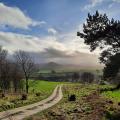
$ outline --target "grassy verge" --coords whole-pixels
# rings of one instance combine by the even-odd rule
[[[111,100],[116,103],[119,102],[120,102],[120,90],[115,90],[117,91],[107,91],[102,93],[103,96]]]
[[[29,92],[27,100],[23,100],[19,99],[21,98],[21,95],[12,95],[14,96],[8,95],[2,99],[0,99],[0,111],[1,111],[14,108],[19,107],[30,104],[34,103],[46,98],[51,94],[55,87],[59,84],[62,84],[59,82],[51,82],[40,80],[35,80],[37,81],[31,80],[29,82]],[[36,93],[39,93],[38,97],[37,95],[36,97]]]
[[[106,110],[106,117],[107,119],[105,120],[119,120],[120,118],[120,90],[116,90],[112,91],[106,91],[101,94],[101,96],[107,99]]]

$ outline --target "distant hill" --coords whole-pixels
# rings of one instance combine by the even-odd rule
[[[97,66],[88,64],[84,65],[80,65],[66,64],[61,64],[54,62],[47,62],[49,63],[40,64],[40,69],[43,70],[61,70],[66,71],[70,71],[74,70],[72,71],[81,70],[90,70],[100,69],[104,68],[101,66]]]
[[[63,68],[63,65],[53,62],[50,62],[40,65],[40,68],[43,69],[48,69],[46,70],[50,69],[48,70],[60,69],[62,66]]]

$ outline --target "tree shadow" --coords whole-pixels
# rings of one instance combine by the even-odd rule
[[[106,114],[106,118],[109,120],[120,120],[120,111],[119,113],[115,113],[111,114],[108,112]]]

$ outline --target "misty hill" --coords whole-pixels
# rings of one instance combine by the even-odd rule
[[[90,70],[97,69],[102,69],[103,67],[99,65],[95,65],[89,64],[81,65],[67,64],[61,64],[54,62],[47,62],[49,63],[40,64],[40,69],[43,70],[66,70],[64,71],[68,70],[72,71],[70,70],[79,70],[83,69],[86,70],[84,69],[89,70],[92,69]]]
[[[47,62],[49,63],[41,64],[40,67],[42,69],[48,69],[46,70],[50,69],[48,70],[60,69],[62,66],[63,68],[63,65],[53,62]]]

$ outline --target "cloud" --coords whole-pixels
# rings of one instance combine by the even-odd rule
[[[112,8],[114,4],[115,3],[112,3],[108,5],[108,8]]]
[[[73,53],[72,52],[71,56],[67,57],[63,57],[65,58],[59,60],[60,62],[68,64],[73,64],[87,66],[91,66],[89,65],[94,66],[100,66],[98,58],[98,56],[93,54],[85,53],[77,51]]]
[[[113,0],[111,1],[116,2],[120,3],[120,0]]]
[[[68,64],[66,63],[73,64],[85,64],[89,63],[99,64],[98,61],[98,59],[97,52],[91,54],[89,51],[88,46],[86,46],[83,42],[83,40],[76,36],[76,32],[73,32],[59,35],[55,36],[50,36],[38,37],[30,35],[18,34],[10,32],[0,32],[0,44],[12,54],[17,50],[23,50],[31,53],[31,54],[37,62],[43,62],[52,61]]]
[[[10,32],[0,32],[0,45],[2,45],[6,47],[6,49],[7,49],[12,52],[14,52],[14,51],[19,49],[21,50],[30,51],[39,52],[37,51],[42,51],[46,48],[50,47],[62,49],[64,50],[65,49],[64,45],[56,40],[56,37],[51,36],[39,37],[29,35],[19,34],[14,33]]]
[[[90,0],[90,4],[88,4],[84,6],[84,10],[90,10],[90,9],[95,7],[99,4],[100,4],[105,0]]]
[[[52,62],[50,61],[56,62],[62,64],[67,64],[78,65],[77,67],[79,67],[79,65],[83,68],[85,68],[85,67],[89,69],[91,69],[87,67],[89,66],[90,67],[102,67],[102,65],[100,65],[98,60],[98,56],[93,54],[83,53],[78,51],[72,52],[74,53],[69,53],[69,51],[57,50],[59,49],[51,48],[46,48],[48,49],[44,49],[44,51],[38,52],[28,52],[36,62],[37,63],[43,63]]]
[[[48,48],[44,48],[46,49],[42,52],[41,52],[44,57],[51,58],[67,58],[72,57],[72,54],[68,53],[70,52],[68,51],[57,49],[50,47]]]
[[[44,52],[44,57],[46,56],[47,60],[49,61],[53,61],[65,64],[72,64],[84,66],[91,66],[89,65],[94,66],[100,66],[99,62],[98,57],[97,55],[85,53],[77,51],[72,52],[74,53],[69,53],[69,51],[65,51],[53,49],[50,48],[45,51],[47,52]],[[43,54],[40,53],[40,56],[43,56]]]
[[[47,24],[45,21],[33,21],[32,24],[32,26],[41,26]]]
[[[112,4],[111,2],[108,6],[108,8],[113,8],[111,7],[116,6],[116,4],[120,3],[120,0],[112,0]]]
[[[89,0],[90,3],[86,5],[85,5],[83,10],[92,10],[90,9],[94,8],[99,5],[103,3],[103,2],[107,2],[109,5],[108,4],[108,8],[111,8],[114,4],[115,3],[120,3],[120,0]],[[109,4],[109,3],[110,3],[111,4]]]
[[[53,28],[48,28],[48,33],[53,34],[53,35],[57,34],[57,31]]]
[[[45,22],[43,21],[36,21],[32,20],[29,16],[25,15],[23,11],[16,7],[11,7],[4,5],[6,4],[0,3],[0,25],[3,26],[7,26],[5,25],[11,26],[15,28],[25,29],[29,29],[30,26],[35,26],[45,24]]]
[[[75,32],[71,32],[58,35],[54,36],[49,35],[47,36],[40,37],[29,35],[20,34],[9,32],[0,32],[0,45],[2,45],[6,47],[9,51],[14,52],[14,51],[19,49],[27,51],[31,51],[36,52],[48,50],[52,51],[52,49],[61,50],[64,52],[67,51],[69,51],[69,54],[74,53],[76,51],[87,53],[91,54],[89,50],[89,46],[88,46],[84,44],[84,40],[76,35],[76,30]],[[96,53],[94,54],[99,54],[99,50],[94,52]],[[57,50],[56,52],[58,52]]]

